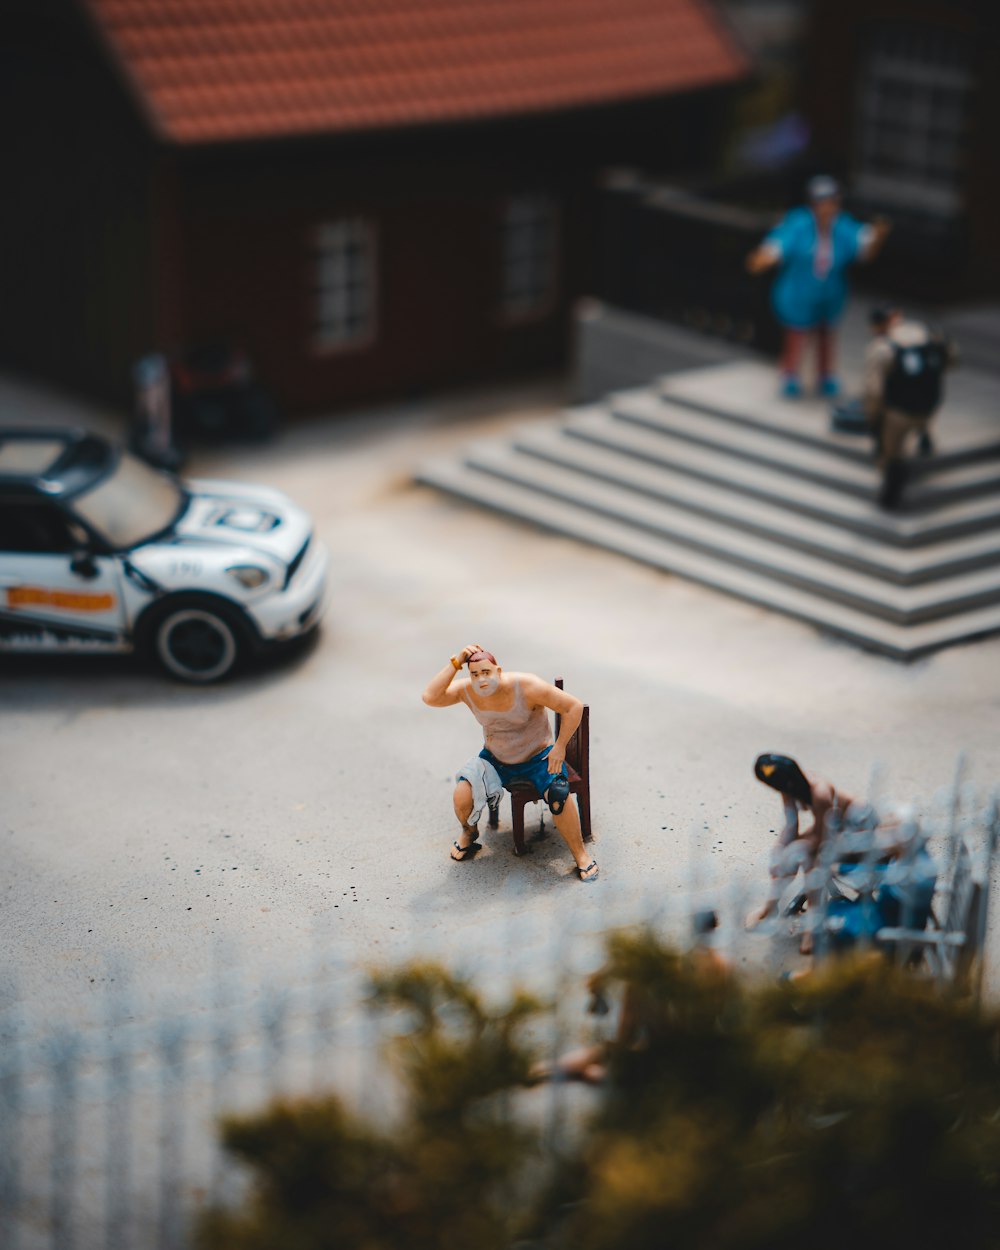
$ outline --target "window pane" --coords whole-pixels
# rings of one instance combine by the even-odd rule
[[[49,553],[68,553],[74,550],[76,545],[67,520],[55,507],[43,505],[7,505],[0,509],[0,551],[40,554]]]
[[[866,196],[903,207],[914,207],[939,216],[951,215],[962,206],[965,138],[973,83],[968,45],[959,37],[940,29],[914,28],[885,28],[873,34],[863,69],[858,100],[856,162],[858,190]]]
[[[556,267],[556,207],[552,197],[542,194],[526,194],[513,197],[507,202],[501,228],[502,267],[501,308],[506,316],[523,316],[545,312],[554,294]]]
[[[319,347],[344,347],[369,341],[374,332],[375,237],[373,228],[362,218],[347,218],[325,223],[315,230],[314,307],[314,344]]]

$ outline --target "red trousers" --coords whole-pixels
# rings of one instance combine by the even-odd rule
[[[797,375],[807,340],[810,335],[815,335],[816,343],[818,371],[821,379],[831,377],[834,372],[835,341],[833,326],[821,325],[812,329],[802,330],[786,327],[784,331],[784,340],[780,363],[781,371],[786,374]]]

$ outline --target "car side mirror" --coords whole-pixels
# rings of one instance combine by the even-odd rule
[[[76,552],[70,562],[70,569],[76,575],[87,580],[95,579],[99,574],[99,569],[92,555],[88,552]]]

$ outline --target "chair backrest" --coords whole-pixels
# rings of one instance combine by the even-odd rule
[[[580,776],[585,778],[589,776],[589,704],[584,704],[583,712],[580,724],[567,745],[566,756],[566,761]],[[560,730],[561,718],[557,712],[555,716],[555,733],[557,737]],[[553,684],[561,691],[564,687],[562,677],[557,677]]]

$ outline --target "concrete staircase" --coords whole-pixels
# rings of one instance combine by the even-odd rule
[[[885,514],[874,503],[879,481],[867,440],[828,432],[828,413],[819,403],[784,404],[774,398],[774,374],[755,362],[673,376],[657,386],[615,393],[601,403],[571,410],[557,422],[532,426],[512,438],[471,446],[460,459],[424,464],[417,479],[467,500],[598,546],[790,615],[894,658],[906,659],[1000,629],[1000,418],[996,438],[985,437],[982,428],[955,432],[934,457],[916,463],[901,513]]]

